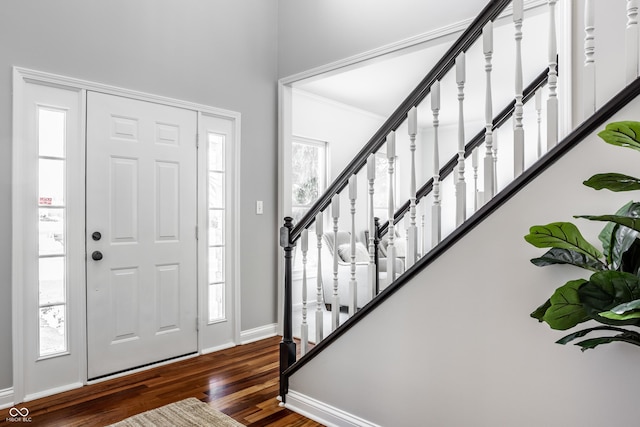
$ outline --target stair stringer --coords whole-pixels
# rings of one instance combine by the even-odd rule
[[[531,225],[570,220],[578,225],[587,239],[598,245],[597,235],[604,224],[573,219],[573,215],[611,213],[631,199],[640,200],[636,193],[597,192],[582,185],[582,181],[596,173],[617,172],[640,176],[640,153],[607,145],[598,138],[596,130],[531,181],[425,268],[289,377],[289,392],[315,403],[317,413],[305,407],[306,414],[322,421],[322,405],[365,421],[357,425],[350,421],[323,420],[329,425],[432,426],[485,426],[508,425],[526,426],[605,425],[611,422],[633,424],[637,421],[635,409],[635,386],[640,380],[637,348],[622,344],[615,344],[582,354],[576,347],[553,344],[566,333],[552,330],[529,317],[530,313],[550,296],[553,290],[567,281],[588,275],[580,269],[564,266],[537,268],[528,261],[544,252],[525,243],[523,238]],[[640,120],[640,101],[636,98],[606,121]],[[573,410],[580,408],[609,408],[616,407],[615,415],[605,410]],[[286,404],[296,411],[297,399]]]

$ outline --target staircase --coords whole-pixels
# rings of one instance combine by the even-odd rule
[[[636,120],[640,117],[638,67],[638,1],[626,1],[624,42],[605,46],[596,44],[596,0],[585,0],[577,9],[584,8],[583,37],[584,66],[568,68],[559,82],[558,65],[571,64],[569,58],[558,57],[557,33],[565,34],[555,16],[558,0],[547,1],[548,39],[539,43],[548,46],[548,63],[538,64],[538,77],[524,85],[522,39],[527,35],[523,1],[493,0],[482,11],[428,74],[387,120],[296,225],[288,216],[279,234],[284,253],[284,331],[280,351],[281,378],[279,395],[286,406],[331,425],[564,425],[561,417],[551,423],[545,416],[560,410],[552,392],[534,379],[523,380],[521,370],[549,367],[531,359],[531,352],[552,358],[555,366],[575,365],[576,355],[566,348],[541,350],[551,342],[546,331],[526,317],[549,290],[547,286],[532,292],[522,283],[504,284],[518,275],[533,276],[551,286],[562,280],[530,271],[527,255],[510,258],[518,250],[530,225],[558,220],[581,213],[580,189],[564,182],[576,177],[578,186],[605,157],[617,164],[631,161],[594,146],[594,134],[617,114],[626,114],[619,119]],[[508,21],[513,29],[515,87],[512,101],[494,115],[492,67],[494,29]],[[618,52],[626,78],[617,85],[618,94],[603,104],[596,95],[601,80],[596,78],[596,48]],[[484,128],[471,138],[465,136],[466,84],[468,73],[485,74]],[[440,159],[439,116],[443,96],[456,97],[458,106],[457,154],[452,158]],[[293,294],[292,253],[298,245],[303,257],[300,357],[298,361],[292,332]],[[410,156],[401,162],[410,169],[409,199],[399,204],[393,187],[399,144],[408,145]],[[313,283],[307,280],[306,261],[310,241],[316,241],[319,264],[329,262],[333,268],[330,281],[319,272]],[[387,180],[389,221],[379,225],[372,213],[377,180]],[[526,392],[526,384],[535,384],[536,393],[548,395],[537,403],[546,409],[523,419],[517,416],[531,407],[511,395]],[[417,187],[416,150],[431,150],[432,177]],[[320,256],[328,233],[337,242],[339,233],[347,231],[350,239],[347,251],[332,250],[332,259]],[[580,105],[567,109],[558,95],[557,84],[570,84],[579,94]],[[481,46],[485,61],[483,70],[468,70],[465,53]],[[528,326],[526,353],[503,348],[499,341],[512,339],[517,343]],[[376,176],[375,153],[386,155],[388,168],[384,176]],[[441,81],[454,78],[458,93],[441,93]],[[463,402],[478,415],[464,418],[454,402]],[[309,330],[307,306],[313,302],[316,330]],[[324,330],[322,318],[331,306],[331,330]],[[356,212],[358,197],[367,201],[367,215]],[[571,371],[569,376],[585,387],[596,387],[590,382],[580,382],[580,371]],[[494,334],[513,318],[519,319],[505,329],[512,335]],[[561,116],[560,111],[580,111],[580,119]],[[566,135],[560,133],[564,122],[570,130],[572,121],[580,123]],[[410,368],[418,364],[417,353],[431,369]],[[583,361],[591,372],[604,368],[596,363]],[[358,194],[358,181],[366,183],[367,195]],[[515,410],[501,410],[505,398]],[[367,260],[358,260],[362,248],[366,248]],[[346,271],[339,270],[339,262],[350,264]],[[424,400],[416,397],[416,390],[424,390]],[[498,140],[501,151],[512,155],[498,157]],[[324,387],[328,376],[335,389]],[[340,320],[343,311],[348,311],[348,321]],[[420,414],[420,402],[430,409]],[[517,358],[529,361],[530,366],[519,364]],[[497,172],[509,169],[508,179]],[[429,141],[418,148],[416,140]],[[365,268],[366,279],[356,271]],[[491,391],[493,381],[501,391]],[[504,361],[497,366],[491,357]],[[573,31],[572,46],[578,45]],[[408,386],[413,378],[419,386]],[[412,402],[412,407],[396,402]]]

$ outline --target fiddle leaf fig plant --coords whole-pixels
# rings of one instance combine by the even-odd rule
[[[614,342],[624,342],[640,347],[640,332],[629,327],[640,328],[640,203],[631,201],[611,215],[579,215],[574,217],[607,223],[598,237],[602,245],[602,252],[586,240],[576,226],[569,222],[559,222],[531,227],[524,240],[538,248],[550,248],[543,256],[530,260],[535,266],[542,267],[552,265],[572,265],[591,272],[590,278],[572,280],[557,288],[551,297],[534,311],[531,316],[557,330],[568,330],[582,323],[593,320],[604,325],[579,330],[560,339],[556,343],[563,344],[575,342],[583,351]],[[599,135],[604,141],[615,146],[629,148],[640,151],[640,122],[624,121],[609,124]],[[582,184],[597,190],[605,189],[616,192],[640,190],[640,179],[619,173],[596,174]],[[582,339],[589,334],[595,333],[601,336]]]

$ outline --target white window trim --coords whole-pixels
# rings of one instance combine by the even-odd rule
[[[86,323],[82,325],[78,338],[78,350],[84,353],[79,367],[81,382],[71,382],[67,385],[25,396],[24,329],[22,320],[24,301],[23,273],[25,260],[23,256],[24,249],[21,237],[25,226],[22,208],[20,187],[23,181],[21,152],[18,148],[23,139],[24,98],[27,83],[57,87],[81,93],[80,124],[76,131],[81,132],[84,147],[86,100],[86,91],[93,91],[181,108],[193,110],[202,115],[219,116],[234,122],[234,149],[233,160],[229,167],[233,168],[233,191],[236,196],[230,209],[240,213],[240,168],[241,114],[233,111],[142,92],[40,71],[14,66],[13,71],[12,169],[12,280],[12,338],[13,366],[13,395],[14,403],[38,398],[79,387],[88,383],[87,379],[86,356],[87,349],[86,334]],[[233,267],[231,271],[234,279],[233,306],[233,335],[235,344],[241,343],[240,330],[241,319],[240,300],[241,291],[240,250],[240,236],[239,223],[235,222],[227,235],[234,240],[228,251],[233,258]],[[86,298],[79,298],[73,311],[86,320]],[[198,252],[198,274],[208,266],[202,252]],[[206,288],[204,283],[198,282],[198,299],[203,300]],[[206,324],[207,314],[199,310],[198,317],[199,326]],[[199,328],[198,353],[203,354],[201,334],[203,328]],[[197,156],[201,157],[206,150],[200,150]],[[84,234],[84,223],[78,227]],[[86,276],[83,280],[86,289]],[[204,230],[200,227],[200,234]],[[85,203],[84,196],[81,202]]]

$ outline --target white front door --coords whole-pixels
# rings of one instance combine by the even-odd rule
[[[156,362],[196,352],[198,348],[197,327],[197,243],[196,239],[197,209],[197,113],[190,110],[89,91],[87,101],[86,224],[88,377],[92,379]]]

